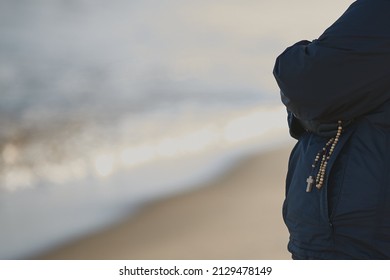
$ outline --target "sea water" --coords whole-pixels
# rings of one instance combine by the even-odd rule
[[[222,173],[245,155],[285,143],[288,136],[285,110],[279,103],[278,91],[271,74],[275,57],[290,43],[299,38],[301,33],[285,32],[281,20],[289,15],[282,7],[283,1],[225,1],[134,0],[130,1],[76,0],[71,1],[51,0],[22,1],[2,0],[0,8],[0,258],[25,258],[113,223],[137,210],[145,203],[194,188]],[[315,7],[318,1],[299,1],[306,5],[306,12]],[[302,34],[315,36],[313,27]],[[317,28],[328,22],[317,18]],[[336,1],[339,10],[345,6]],[[299,13],[294,7],[289,13]]]

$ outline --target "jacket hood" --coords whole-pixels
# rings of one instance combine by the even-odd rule
[[[353,3],[342,16],[317,39],[312,41],[301,41],[288,48],[277,58],[273,73],[282,93],[282,101],[291,112],[300,119],[325,121],[350,120],[369,113],[378,108],[390,99],[390,1],[384,0],[361,0]]]

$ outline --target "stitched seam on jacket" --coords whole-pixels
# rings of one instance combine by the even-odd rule
[[[346,157],[345,162],[345,166],[341,167],[342,169],[342,174],[341,172],[339,183],[340,181],[340,188],[337,194],[337,196],[336,200],[333,205],[332,209],[328,209],[328,216],[329,222],[333,223],[332,222],[341,199],[341,196],[343,192],[345,183],[345,176],[349,162],[351,157],[351,153],[349,153]],[[329,208],[329,199],[328,194],[330,193],[327,193],[327,202]],[[346,144],[347,146],[349,141],[350,142],[350,137],[343,147],[344,149]],[[341,149],[340,153],[344,152]],[[335,164],[331,167],[333,168],[336,163],[335,161]],[[353,135],[349,136],[353,138]]]

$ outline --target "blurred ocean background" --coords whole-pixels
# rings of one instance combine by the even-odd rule
[[[146,203],[197,187],[221,174],[246,155],[282,145],[288,138],[284,109],[280,104],[277,87],[271,74],[276,56],[289,45],[301,39],[315,39],[352,1],[333,1],[197,0],[110,0],[0,0],[0,259],[25,258],[112,224],[136,211]]]

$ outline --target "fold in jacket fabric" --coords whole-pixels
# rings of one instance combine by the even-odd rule
[[[299,140],[291,153],[286,183],[286,196],[283,207],[283,216],[290,233],[289,249],[295,259],[390,259],[390,0],[361,0],[353,3],[341,17],[316,40],[311,41],[301,41],[288,48],[277,58],[274,69],[274,75],[281,91],[281,98],[287,109],[291,135]],[[324,186],[319,191],[315,188],[310,192],[306,192],[307,178],[313,172],[312,165],[317,152],[323,148],[328,139],[306,131],[300,124],[299,120],[315,120],[321,122],[334,122],[340,120],[353,121],[344,130],[327,166]]]

